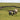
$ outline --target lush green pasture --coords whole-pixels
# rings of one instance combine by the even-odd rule
[[[1,8],[3,6],[13,6],[20,7],[20,3],[0,3]]]
[[[18,14],[13,16],[11,14],[9,17],[9,13],[8,10],[12,10],[16,8],[12,7],[5,7],[7,8],[2,8],[2,10],[0,10],[0,20],[20,20],[20,12],[16,13]],[[0,3],[1,8],[3,6],[15,6],[20,7],[20,3]]]
[[[12,10],[16,8],[13,7],[5,7],[7,8],[2,8],[4,9],[0,10],[0,20],[20,20],[20,12],[17,13],[17,17],[16,15],[12,16],[11,14],[9,17],[9,13],[8,10]]]

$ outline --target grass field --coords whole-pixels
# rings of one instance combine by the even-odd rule
[[[7,8],[2,8],[4,9],[0,10],[0,20],[20,20],[20,12],[17,13],[17,17],[16,15],[12,16],[11,14],[9,17],[9,13],[8,10],[12,10],[16,8],[13,7],[5,7]]]
[[[20,3],[0,3],[1,8],[3,6],[13,6],[20,7]]]
[[[13,16],[11,14],[9,17],[9,13],[8,10],[12,10],[16,8],[14,7],[5,7],[7,8],[2,8],[2,10],[0,10],[0,20],[20,20],[20,12],[16,13],[18,14]],[[20,7],[20,3],[0,3],[1,8],[3,6],[15,6]]]

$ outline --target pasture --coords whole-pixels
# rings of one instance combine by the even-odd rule
[[[9,13],[8,10],[12,10],[16,8],[14,7],[5,7],[7,8],[2,8],[2,10],[0,10],[0,20],[20,20],[20,12],[16,13],[18,14],[13,16],[11,14],[9,17]],[[15,4],[11,3],[13,4],[7,3],[2,4],[4,3],[0,3],[0,6],[16,6],[20,7],[20,3],[13,3]]]
[[[4,9],[0,10],[0,20],[20,20],[20,12],[17,13],[17,17],[16,15],[12,16],[11,14],[9,17],[9,13],[8,10],[11,10],[16,9],[13,7],[5,7],[7,8],[2,8]],[[10,9],[10,8],[11,8],[12,9]]]
[[[3,6],[13,6],[20,7],[20,3],[0,3],[1,8]]]

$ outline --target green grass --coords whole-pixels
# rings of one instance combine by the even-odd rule
[[[0,20],[20,20],[20,12],[17,13],[17,17],[16,15],[12,16],[11,14],[10,17],[8,11],[4,10],[0,10]]]
[[[20,20],[20,12],[17,13],[17,17],[16,15],[12,16],[11,14],[9,17],[9,13],[8,10],[12,10],[16,8],[13,7],[5,7],[7,8],[2,8],[2,10],[0,10],[0,20]],[[15,6],[20,7],[20,3],[0,3],[1,8],[3,6]]]
[[[9,13],[8,10],[11,10],[16,9],[13,7],[5,7],[7,8],[2,8],[4,9],[0,10],[0,20],[20,20],[20,12],[17,13],[17,17],[16,15],[12,16],[11,14],[9,17]],[[10,8],[11,8],[12,9],[10,9]]]
[[[20,7],[20,3],[0,3],[1,8],[3,6],[13,6]]]

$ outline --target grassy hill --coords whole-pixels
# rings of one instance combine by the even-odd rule
[[[20,3],[0,3],[0,6],[13,6],[20,7]]]

